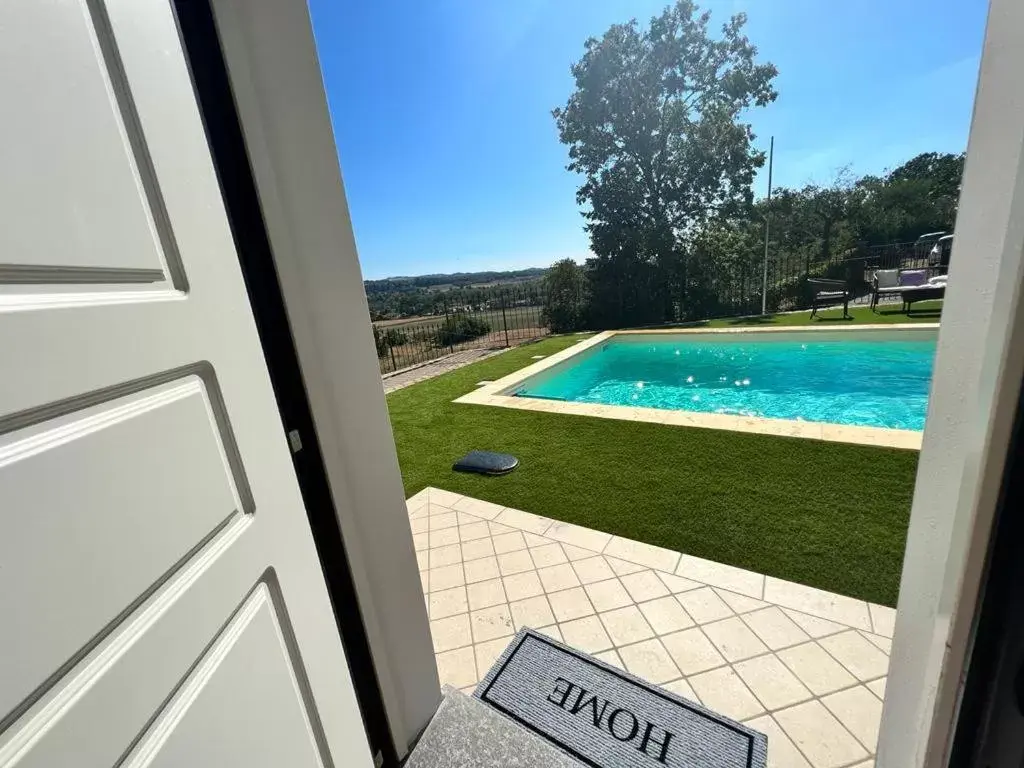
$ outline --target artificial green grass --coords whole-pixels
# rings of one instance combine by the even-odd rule
[[[755,571],[890,606],[896,603],[918,452],[846,444],[453,403],[483,380],[495,380],[533,362],[532,355],[553,353],[581,340],[581,336],[562,336],[527,345],[388,395],[388,403],[407,497],[429,485]],[[472,448],[508,452],[520,457],[520,467],[508,476],[493,478],[452,472],[451,463]]]
[[[874,313],[867,307],[850,307],[848,319],[843,317],[841,308],[831,308],[820,310],[812,320],[808,310],[761,316],[752,316],[716,319],[696,324],[702,327],[770,326],[799,326],[812,325],[824,327],[831,326],[839,327],[850,324],[878,324],[928,322],[934,323],[939,321],[943,301],[916,302],[910,314],[899,311],[899,305],[881,304]]]

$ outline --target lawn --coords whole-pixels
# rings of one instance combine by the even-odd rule
[[[521,347],[387,396],[407,497],[429,485],[882,604],[895,606],[918,452],[807,440],[451,403],[482,380],[495,380],[533,362],[534,354],[551,354],[580,340],[579,336],[559,336]],[[473,448],[511,452],[521,459],[521,467],[506,477],[488,478],[451,472],[452,461]],[[907,320],[855,310],[856,321]],[[777,324],[797,324],[795,315],[781,315]],[[911,319],[936,320],[922,312]]]
[[[849,311],[850,318],[843,318],[841,308],[820,309],[815,318],[811,319],[809,310],[762,316],[754,316],[717,319],[697,324],[702,327],[769,326],[800,326],[812,324],[824,327],[864,323],[881,324],[885,323],[938,322],[940,317],[942,301],[924,301],[913,304],[912,313],[908,315],[899,311],[900,304],[881,304],[874,313],[867,307],[852,307]]]

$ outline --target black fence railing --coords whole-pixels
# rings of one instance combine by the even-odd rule
[[[459,304],[443,300],[434,314],[417,317],[373,322],[373,329],[381,373],[389,373],[468,349],[504,348],[542,337],[551,333],[543,319],[544,295],[535,285],[529,290],[511,288],[507,290],[489,291],[486,299],[473,304]]]

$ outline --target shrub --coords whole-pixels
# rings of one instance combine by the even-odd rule
[[[388,355],[388,349],[408,343],[408,338],[405,332],[395,328],[391,328],[381,331],[375,327],[374,330],[375,343],[378,357],[382,358]]]
[[[552,266],[545,279],[546,297],[543,313],[543,319],[553,333],[563,333],[579,330],[584,327],[585,305],[585,276],[580,266],[570,259],[563,259]]]
[[[458,313],[448,316],[437,332],[436,343],[438,347],[454,346],[456,344],[488,334],[491,330],[489,323],[484,319],[463,313]]]

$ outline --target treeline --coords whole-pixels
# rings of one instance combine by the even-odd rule
[[[591,258],[582,266],[566,260],[553,266],[546,281],[546,313],[554,331],[608,328],[696,320],[760,308],[764,254],[765,219],[770,213],[768,310],[789,309],[806,289],[806,276],[842,276],[840,267],[877,245],[911,241],[929,232],[953,232],[964,154],[923,153],[886,174],[856,177],[842,171],[830,186],[807,185],[799,189],[782,188],[773,193],[772,201],[760,200],[733,214],[702,220],[662,253],[645,254],[624,249]]]
[[[489,271],[402,277],[363,281],[373,319],[380,320],[415,316],[443,314],[446,308],[487,309],[502,290],[507,291],[511,284],[529,291],[531,285],[538,287],[547,271],[546,267],[508,271]]]

